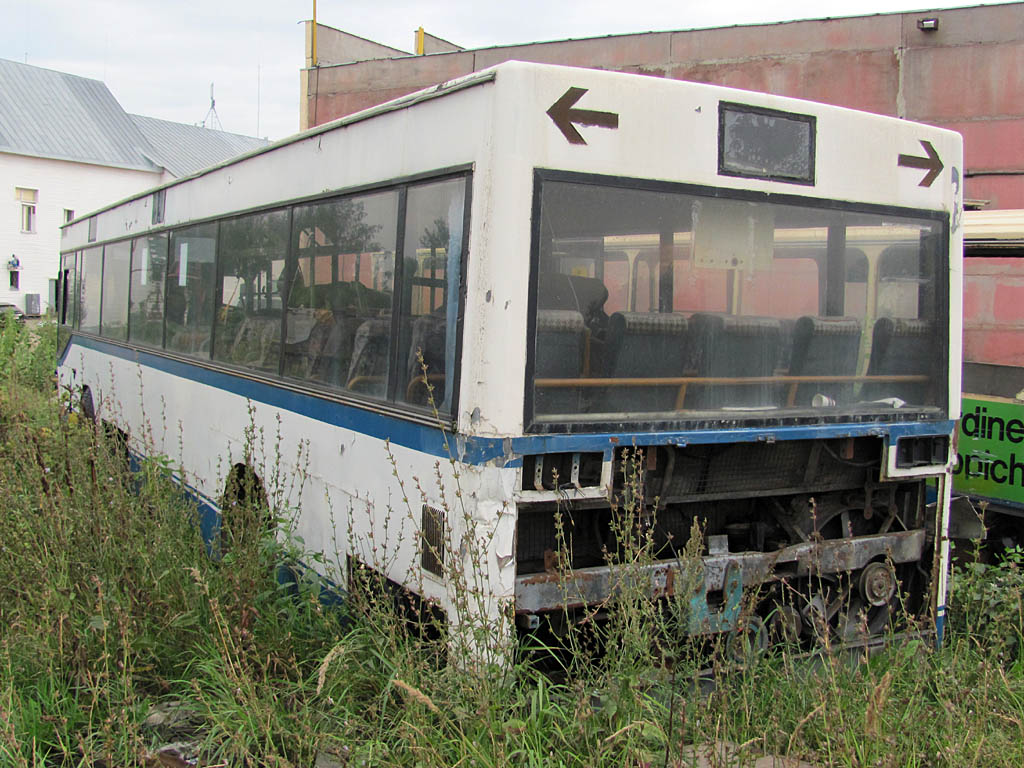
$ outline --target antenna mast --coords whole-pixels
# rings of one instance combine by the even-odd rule
[[[214,83],[211,82],[210,89],[210,106],[208,111],[202,122],[202,127],[224,131],[215,107],[214,88]]]

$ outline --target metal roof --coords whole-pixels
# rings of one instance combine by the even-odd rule
[[[179,177],[263,145],[266,141],[193,126],[127,114],[103,82],[0,58],[0,152],[149,171],[159,173],[164,169]]]
[[[147,140],[154,153],[150,158],[179,178],[218,163],[224,160],[269,144],[267,140],[209,129],[199,126],[185,124],[137,115],[129,115]]]

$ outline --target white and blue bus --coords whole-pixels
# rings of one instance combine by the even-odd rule
[[[642,491],[631,491],[655,557],[643,565],[653,594],[669,595],[691,530],[702,530],[703,584],[693,599],[695,633],[733,630],[739,590],[756,591],[758,616],[782,618],[790,633],[809,638],[822,618],[844,639],[857,627],[879,630],[898,601],[932,609],[942,633],[952,438],[960,398],[962,145],[959,135],[934,127],[795,99],[642,76],[512,62],[335,121],[98,211],[63,227],[59,381],[93,403],[97,416],[127,433],[133,450],[163,452],[184,470],[180,480],[215,511],[233,467],[267,479],[245,444],[254,429],[280,441],[278,472],[301,478],[284,495],[306,547],[345,567],[357,560],[463,622],[456,581],[470,579],[479,590],[474,615],[524,632],[614,597],[620,533],[612,519],[629,481],[628,463],[641,456]]]

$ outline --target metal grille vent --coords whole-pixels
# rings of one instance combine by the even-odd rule
[[[422,508],[421,531],[421,565],[423,569],[438,576],[442,576],[444,563],[446,530],[446,518],[443,510],[424,504]]]

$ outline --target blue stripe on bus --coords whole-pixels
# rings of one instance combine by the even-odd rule
[[[440,458],[455,457],[464,463],[476,465],[490,463],[505,467],[521,467],[523,455],[578,452],[608,452],[617,446],[714,444],[870,436],[895,438],[923,435],[952,434],[955,424],[952,420],[886,423],[875,422],[760,428],[711,429],[649,433],[623,432],[547,434],[502,438],[459,435],[441,429],[287,389],[270,383],[227,373],[141,350],[110,343],[95,338],[76,335],[58,363],[63,364],[72,346],[77,345],[228,392],[255,402],[278,408]]]

